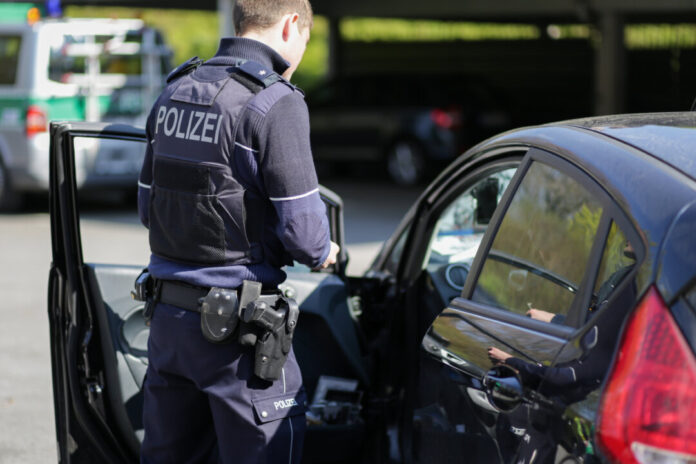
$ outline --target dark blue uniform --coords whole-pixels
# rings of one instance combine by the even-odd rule
[[[287,277],[281,268],[294,260],[313,268],[325,262],[330,250],[328,220],[320,196],[309,143],[309,117],[302,93],[280,77],[289,65],[275,51],[260,42],[242,38],[225,38],[215,56],[197,68],[174,73],[147,120],[148,147],[139,183],[139,209],[143,223],[150,229],[151,259],[149,273],[158,280],[183,282],[196,287],[239,288],[243,280],[260,281],[265,288],[274,288]],[[299,462],[304,432],[306,400],[300,372],[292,350],[278,381],[266,382],[253,375],[254,349],[235,342],[218,346],[205,340],[200,329],[200,314],[159,302],[154,311],[149,342],[149,365],[145,383],[143,462]]]

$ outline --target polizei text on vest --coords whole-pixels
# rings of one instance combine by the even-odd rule
[[[173,136],[176,138],[217,144],[222,120],[222,115],[217,113],[180,109],[173,107],[168,108],[162,104],[158,109],[155,130],[155,134],[159,133],[160,128],[162,128],[166,136]]]

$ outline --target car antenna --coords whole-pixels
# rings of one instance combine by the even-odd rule
[[[691,106],[690,111],[696,111],[696,98],[695,98]]]

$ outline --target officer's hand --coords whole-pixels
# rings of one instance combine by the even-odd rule
[[[332,242],[331,241],[330,247],[330,251],[324,263],[318,268],[323,269],[324,269],[331,265],[335,264],[336,262],[337,255],[340,249],[340,248],[336,243]]]

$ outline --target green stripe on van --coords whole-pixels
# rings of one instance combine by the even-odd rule
[[[0,4],[0,23],[23,23],[27,22],[27,13],[29,9],[36,7],[39,9],[42,17],[45,16],[45,9],[43,5],[39,3],[6,3],[4,2]]]

